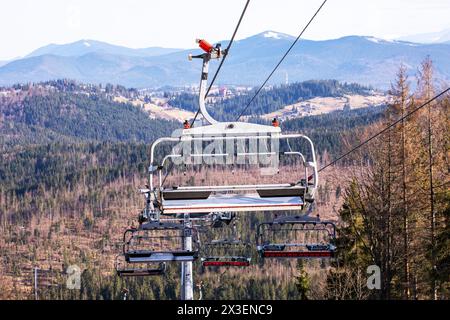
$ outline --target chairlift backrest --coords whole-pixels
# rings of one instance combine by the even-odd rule
[[[174,222],[153,221],[141,225],[139,228],[131,229],[127,230],[124,234],[123,254],[127,263],[152,263],[175,262],[193,261],[197,259],[198,255],[198,249],[188,250],[183,250],[183,241],[187,231],[193,232],[182,224]]]
[[[313,201],[318,184],[318,174],[314,146],[311,140],[302,134],[293,134],[283,135],[280,128],[246,123],[218,123],[213,125],[183,130],[175,137],[158,139],[151,147],[151,162],[149,184],[152,191],[148,211],[153,212],[157,220],[160,213],[166,214],[189,213],[199,213],[208,214],[212,212],[224,211],[241,212],[292,210],[305,212]],[[198,165],[206,167],[211,164],[231,165],[233,171],[241,163],[245,164],[247,160],[255,161],[263,177],[270,180],[271,175],[277,181],[280,168],[279,159],[280,155],[298,158],[303,167],[296,177],[290,177],[290,181],[275,183],[246,184],[220,185],[193,185],[189,184],[166,187],[163,171],[169,168],[169,163],[177,162],[185,165]],[[310,148],[310,159],[307,159],[304,153],[290,149],[282,151],[278,150],[281,141],[288,141],[302,138]],[[157,147],[167,142],[178,145],[169,155],[165,155],[161,163],[155,163]],[[252,141],[256,141],[256,149],[252,151],[248,145]],[[212,149],[204,148],[204,143],[209,143]],[[258,149],[258,145],[265,145],[264,150]],[[201,146],[196,150],[194,145]]]

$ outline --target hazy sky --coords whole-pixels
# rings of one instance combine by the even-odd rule
[[[246,0],[228,0],[222,1],[200,0],[9,0],[0,0],[0,61],[24,55],[39,47],[51,43],[67,43],[82,39],[92,39],[135,48],[141,47],[158,46],[184,48],[195,47],[194,38],[201,37],[215,41],[229,39]],[[340,37],[346,35],[371,35],[384,38],[391,38],[413,34],[440,31],[450,27],[450,0],[330,0],[303,37],[311,39],[327,39]],[[267,30],[273,30],[296,35],[323,0],[252,0],[238,35],[239,39]]]

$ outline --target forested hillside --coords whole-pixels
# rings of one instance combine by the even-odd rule
[[[143,204],[143,200],[136,190],[145,183],[150,145],[131,142],[115,142],[99,132],[98,137],[106,137],[105,142],[75,142],[71,139],[54,143],[12,149],[0,155],[0,202],[2,241],[2,277],[0,281],[5,297],[18,297],[31,298],[31,282],[32,265],[38,265],[52,274],[48,279],[54,286],[40,288],[40,298],[74,298],[119,299],[123,288],[128,288],[132,298],[151,298],[174,299],[178,294],[178,268],[170,268],[168,276],[162,279],[136,280],[123,281],[113,275],[113,263],[115,255],[120,251],[119,243],[124,228],[135,223],[137,215]],[[297,265],[293,262],[267,266],[261,270],[255,265],[244,280],[240,273],[232,272],[219,279],[219,273],[197,271],[205,281],[204,295],[210,299],[241,298],[272,298],[293,299],[302,297],[296,286]],[[314,130],[334,126],[336,130],[344,128],[348,132],[358,132],[381,117],[384,109],[374,108],[335,113],[288,122],[281,124],[289,131],[299,130],[313,134],[318,137],[316,144],[319,153],[337,155],[339,139],[324,130]],[[61,285],[66,277],[63,267],[74,263],[83,266],[83,289],[80,293],[67,290]],[[329,216],[334,202],[339,201],[339,195],[334,195],[335,183],[329,182],[321,187],[319,205],[325,216]],[[253,241],[256,223],[270,218],[270,213],[265,217],[248,216],[241,222],[249,227],[242,230],[243,236]],[[307,266],[324,283],[327,263],[310,262]],[[324,294],[320,286],[313,285],[315,292],[313,296],[317,298]],[[155,131],[155,135],[163,135],[165,131]],[[269,276],[274,267],[278,272]]]
[[[145,184],[149,150],[149,145],[129,143],[105,143],[100,144],[50,145],[31,148],[26,150],[2,155],[0,162],[0,177],[2,181],[0,192],[1,268],[2,272],[0,278],[2,298],[32,298],[32,267],[38,265],[47,275],[39,291],[40,299],[58,298],[109,299],[119,299],[123,288],[129,289],[132,299],[176,299],[179,291],[179,269],[171,265],[167,277],[147,280],[122,280],[114,275],[114,259],[121,249],[120,243],[124,228],[136,224],[137,217],[144,204],[142,196],[137,193],[137,188]],[[293,261],[280,264],[267,264],[262,270],[256,265],[251,267],[244,278],[240,272],[231,271],[221,277],[216,271],[205,272],[197,265],[196,275],[205,282],[205,297],[209,299],[254,298],[292,299],[301,298],[296,286],[295,273],[296,266]],[[253,241],[256,224],[270,218],[270,212],[265,215],[245,215],[240,222],[241,237]],[[67,290],[64,285],[67,275],[63,272],[71,264],[79,265],[84,271],[81,291]],[[336,201],[331,181],[323,187],[318,203],[324,210]],[[308,265],[324,281],[327,264],[324,260],[322,263],[312,262]],[[318,286],[315,298],[323,294]],[[222,174],[217,174],[217,178],[223,178]]]
[[[153,120],[141,109],[130,104],[113,102],[108,96],[108,92],[112,89],[107,86],[102,92],[91,88],[87,89],[79,86],[72,82],[56,82],[31,86],[21,86],[5,92],[9,94],[4,97],[0,97],[0,149],[5,149],[16,146],[25,146],[29,144],[42,144],[54,142],[115,141],[150,142],[162,135],[169,135],[179,124],[161,119]],[[121,94],[128,93],[123,88]]]
[[[114,258],[119,253],[123,229],[134,225],[145,201],[136,189],[145,185],[150,143],[155,138],[170,134],[180,123],[151,119],[140,107],[114,102],[109,93],[119,89],[122,96],[135,94],[132,89],[85,87],[65,81],[43,85],[0,89],[8,94],[0,96],[0,128],[1,132],[0,179],[0,298],[11,299],[20,298],[33,299],[33,268],[39,267],[38,299],[122,299],[124,289],[128,289],[130,299],[176,299],[179,294],[179,268],[175,265],[169,267],[167,275],[160,278],[123,280],[114,275]],[[338,258],[333,260],[275,261],[261,267],[254,263],[248,270],[206,271],[196,264],[195,283],[203,282],[204,299],[449,299],[449,228],[450,206],[449,182],[450,98],[445,96],[416,113],[337,164],[321,172],[315,213],[338,224]],[[391,92],[393,103],[388,106],[334,112],[324,115],[281,121],[284,132],[300,132],[312,137],[322,166],[429,99],[440,90],[435,84],[431,60],[424,60],[418,75],[420,81],[416,91],[411,92],[404,68],[400,70]],[[315,94],[338,95],[347,92],[365,93],[366,88],[329,82],[321,82],[265,91],[261,100],[254,104],[255,115],[270,109],[270,104],[282,104]],[[244,240],[253,241],[256,224],[274,217],[272,212],[259,215],[242,215],[238,229]],[[245,169],[232,176],[214,168],[196,173],[198,179],[238,182],[246,174]],[[81,290],[68,290],[65,286],[67,265],[77,264],[83,270]],[[382,289],[371,291],[366,287],[368,265],[378,265],[382,272]],[[231,112],[221,118],[236,117],[236,111],[228,109],[224,100],[216,113]],[[280,178],[288,180],[295,176],[292,168],[282,168]],[[182,172],[173,172],[182,179],[187,179]],[[251,121],[264,122],[254,116]],[[245,100],[247,96],[233,98]]]
[[[381,299],[448,299],[450,291],[450,228],[449,224],[450,212],[449,170],[450,166],[449,152],[450,148],[450,98],[448,95],[415,113],[353,155],[352,159],[361,161],[359,168],[354,168],[350,179],[345,181],[344,203],[339,213],[342,221],[339,233],[339,256],[328,278],[329,294],[335,298],[353,299],[364,298],[365,294],[359,290],[366,285],[361,277],[368,265],[378,265],[382,271],[381,290],[372,291],[369,297]],[[379,130],[412,111],[436,95],[439,89],[435,86],[432,61],[426,58],[419,68],[419,83],[416,92],[411,92],[408,78],[404,67],[400,67],[391,92],[395,100],[386,111],[386,117],[372,128]]]
[[[244,114],[244,116],[255,116],[270,113],[297,102],[315,97],[341,97],[346,94],[356,94],[365,95],[370,92],[370,88],[355,84],[341,83],[335,80],[322,80],[318,81],[308,81],[279,86],[269,89],[265,89],[257,96],[252,105]],[[220,99],[215,103],[211,105],[209,110],[214,117],[223,121],[234,121],[248,103],[257,90],[255,89],[246,93],[227,99]],[[185,93],[173,97],[170,101],[171,105],[194,112],[197,110],[198,100],[197,96]]]
[[[346,147],[346,141],[355,141],[355,136],[358,136],[368,126],[381,120],[384,116],[385,106],[376,107],[346,111],[337,111],[323,115],[299,118],[287,121],[282,123],[283,129],[292,132],[299,132],[304,134],[312,139],[317,149],[317,152],[322,156],[326,155],[335,158],[341,154]]]

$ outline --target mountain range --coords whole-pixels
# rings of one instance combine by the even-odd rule
[[[431,43],[445,43],[450,44],[450,28],[437,32],[425,33],[421,34],[411,35],[398,38],[398,40],[405,41],[428,44]]]
[[[140,49],[134,49],[110,44],[103,42],[91,40],[81,40],[76,42],[64,45],[51,44],[38,49],[26,56],[26,58],[47,55],[54,55],[66,57],[73,57],[80,56],[92,53],[101,53],[115,55],[119,55],[135,57],[149,57],[172,53],[182,50],[180,49],[176,49],[156,47],[152,47]]]
[[[143,49],[133,49],[91,40],[81,40],[77,42],[63,45],[49,45],[38,49],[23,58],[15,60],[0,66],[0,85],[11,85],[15,83],[37,82],[55,79],[66,78],[88,83],[110,83],[139,88],[160,87],[165,85],[178,86],[197,84],[200,76],[200,61],[189,62],[187,58],[189,53],[199,53],[198,49],[185,50],[154,47]],[[312,79],[332,79],[369,85],[382,89],[388,88],[393,80],[400,64],[404,64],[413,75],[420,63],[428,54],[435,63],[436,76],[445,81],[450,80],[450,43],[423,44],[397,40],[385,40],[373,37],[355,36],[348,36],[339,39],[319,41],[302,40],[297,44],[272,78],[272,83],[277,84],[288,81],[300,81]],[[218,84],[257,85],[261,83],[295,38],[289,35],[273,31],[267,31],[235,42],[218,80]],[[211,72],[215,71],[218,63],[212,61]],[[223,46],[227,46],[228,41],[222,41]]]

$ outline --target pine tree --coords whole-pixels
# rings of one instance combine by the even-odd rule
[[[426,109],[426,139],[424,144],[427,145],[427,152],[428,182],[427,188],[429,191],[429,215],[425,215],[429,220],[429,230],[430,246],[429,244],[430,252],[429,257],[431,269],[436,270],[436,219],[435,204],[434,181],[433,173],[434,169],[433,140],[433,112],[432,110],[435,105],[434,103],[429,103]],[[418,97],[421,103],[428,101],[434,96],[435,92],[433,81],[433,63],[429,56],[421,64],[418,75],[419,80],[418,83]],[[430,271],[431,295],[432,299],[437,300],[436,272]]]
[[[407,120],[403,118],[407,112],[409,101],[409,87],[406,67],[401,65],[397,74],[397,78],[395,83],[392,87],[390,92],[394,99],[394,103],[390,107],[395,115],[402,118],[402,120],[397,131],[397,136],[400,142],[398,150],[400,157],[400,175],[401,211],[403,223],[403,230],[401,230],[403,237],[402,241],[403,243],[403,284],[404,298],[409,299],[411,295],[410,252],[410,221],[408,200],[407,165]]]
[[[296,286],[301,300],[308,300],[308,296],[310,289],[310,280],[307,272],[306,271],[302,260],[298,260],[297,265],[297,276],[295,277],[296,281]]]

